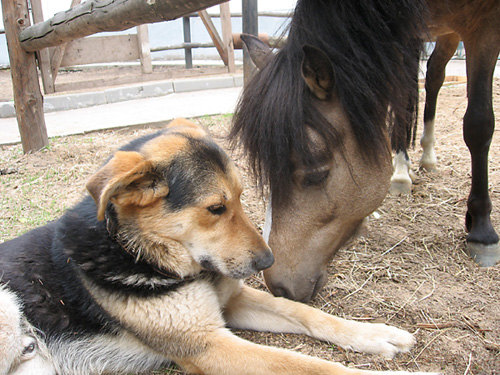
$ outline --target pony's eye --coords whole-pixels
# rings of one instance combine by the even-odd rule
[[[207,210],[214,215],[222,215],[226,210],[226,206],[222,204],[217,204],[208,207]]]
[[[329,170],[325,170],[325,171],[316,172],[305,175],[303,179],[302,184],[304,187],[315,186],[322,184],[327,178],[328,177],[330,172]]]

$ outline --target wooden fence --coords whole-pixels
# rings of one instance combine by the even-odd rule
[[[34,24],[31,25],[27,0],[2,0],[2,4],[5,32],[8,46],[17,118],[24,152],[36,151],[48,145],[48,141],[43,110],[43,98],[40,88],[35,55],[36,51],[40,65],[40,69],[46,92],[51,92],[58,69],[64,62],[65,51],[70,42],[102,31],[119,31],[138,26],[137,42],[126,42],[142,56],[142,68],[148,70],[151,63],[146,60],[150,49],[145,44],[147,36],[141,26],[145,24],[175,19],[198,11],[209,32],[215,30],[209,16],[204,9],[223,2],[225,0],[157,0],[153,1],[137,0],[88,0],[80,4],[80,0],[73,0],[71,9],[58,13],[48,20],[43,20],[40,0],[31,0]],[[230,69],[234,69],[234,53],[228,53],[228,49],[232,47],[232,30],[225,29],[221,38],[214,34],[211,39],[218,48],[219,53]],[[243,31],[257,35],[257,27],[256,0],[242,0],[244,17],[243,22]],[[226,17],[225,23],[230,25],[229,12],[229,4],[221,4],[221,17]],[[48,47],[54,48],[50,54]]]

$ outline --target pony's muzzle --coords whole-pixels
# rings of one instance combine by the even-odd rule
[[[316,294],[320,291],[327,281],[327,277],[326,273],[321,273],[313,277],[299,280],[295,279],[289,284],[282,280],[275,282],[264,272],[264,277],[268,288],[275,297],[282,297],[296,301],[306,303],[316,296]]]

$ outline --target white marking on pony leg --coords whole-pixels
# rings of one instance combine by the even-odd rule
[[[403,152],[398,152],[395,156],[393,162],[394,171],[391,179],[390,194],[396,195],[405,194],[410,194],[411,192],[412,180],[411,165],[410,161],[406,159],[406,158]]]
[[[423,152],[422,156],[420,160],[420,167],[428,171],[432,171],[436,169],[437,160],[434,147],[435,143],[434,128],[434,119],[425,122],[424,125],[423,135],[422,136],[420,142]]]
[[[272,224],[272,207],[271,194],[269,194],[268,202],[267,204],[265,217],[265,221],[263,229],[263,237],[267,245],[269,242],[269,238],[271,230]]]

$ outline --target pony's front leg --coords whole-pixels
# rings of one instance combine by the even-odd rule
[[[427,64],[427,68],[425,84],[426,97],[425,101],[424,118],[424,127],[422,136],[420,142],[422,149],[422,156],[420,160],[420,167],[426,170],[431,171],[436,168],[437,160],[435,154],[434,146],[435,142],[434,129],[436,109],[436,104],[439,91],[445,79],[445,69],[448,62],[453,55],[458,45],[460,38],[458,34],[452,33],[437,38],[435,48],[430,57]]]
[[[294,333],[303,334],[338,345],[344,348],[366,353],[381,354],[387,357],[392,357],[399,352],[406,352],[414,345],[415,339],[411,334],[403,330],[383,324],[365,323],[347,320],[325,313],[320,310],[301,303],[278,297],[274,297],[268,293],[256,290],[244,285],[242,290],[229,301],[224,315],[229,327],[261,331]]]
[[[410,194],[411,192],[412,182],[415,178],[415,176],[411,169],[411,163],[409,159],[408,155],[405,148],[405,150],[396,151],[393,161],[393,174],[391,178],[390,193],[391,195]]]
[[[466,227],[468,231],[467,242],[467,250],[470,256],[481,266],[492,266],[500,261],[500,251],[499,238],[491,222],[490,214],[492,209],[492,204],[488,189],[488,153],[494,131],[495,123],[492,99],[492,90],[493,74],[500,49],[500,43],[496,33],[492,34],[488,29],[480,29],[464,41],[467,57],[466,61],[468,76],[467,90],[468,96],[468,104],[463,123],[464,138],[471,155],[471,172],[472,176],[471,189],[467,202]],[[488,35],[495,35],[495,37],[488,39]]]

